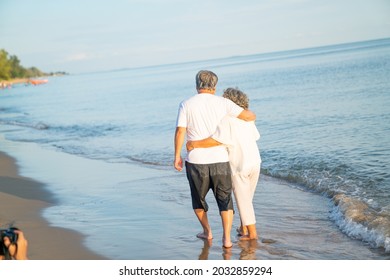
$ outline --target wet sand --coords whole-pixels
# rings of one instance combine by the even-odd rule
[[[20,176],[15,161],[10,157],[0,152],[0,226],[12,225],[22,228],[30,243],[29,257],[33,259],[50,260],[83,259],[144,260],[194,260],[198,259],[219,260],[225,259],[270,260],[359,260],[388,259],[388,255],[342,233],[330,218],[333,203],[323,196],[304,191],[274,178],[262,175],[254,199],[258,233],[261,238],[257,241],[238,241],[234,229],[239,225],[239,215],[235,215],[232,234],[233,249],[222,249],[222,233],[221,222],[212,193],[208,195],[210,223],[213,229],[214,239],[208,243],[195,237],[201,228],[191,208],[188,184],[184,173],[171,170],[162,170],[129,164],[120,164],[88,159],[41,148],[28,143],[18,143],[1,140],[3,151],[22,161],[23,175],[32,178],[41,178],[43,174],[50,175],[48,186],[34,180]],[[104,257],[92,252],[105,251]]]
[[[0,227],[5,228],[11,225],[20,228],[24,232],[29,243],[29,251],[28,255],[30,259],[39,260],[81,260],[85,259],[92,260],[103,259],[103,257],[96,254],[87,249],[83,244],[84,236],[77,232],[67,229],[51,226],[41,215],[42,210],[56,203],[56,200],[51,193],[45,190],[42,184],[31,179],[22,177],[18,175],[18,168],[13,159],[0,151]]]

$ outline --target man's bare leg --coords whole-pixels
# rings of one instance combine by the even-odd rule
[[[200,222],[203,229],[203,232],[196,235],[198,238],[207,239],[211,239],[213,238],[211,229],[209,223],[208,219],[207,212],[204,211],[204,209],[194,209],[195,214]]]
[[[223,231],[223,247],[228,248],[232,247],[231,236],[231,231],[233,220],[233,210],[229,210],[225,211],[221,211],[220,213],[222,221]]]

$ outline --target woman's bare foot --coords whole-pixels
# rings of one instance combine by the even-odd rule
[[[236,232],[237,230],[237,234],[240,236],[243,236],[248,235],[248,230],[246,226],[242,227],[244,226],[239,226],[241,227],[237,227]]]
[[[239,237],[239,240],[243,241],[252,240],[257,240],[258,238],[257,236],[243,235]]]

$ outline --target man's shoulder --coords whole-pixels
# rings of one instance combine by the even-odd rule
[[[197,95],[192,95],[194,96],[191,96],[185,99],[181,102],[181,104],[185,104],[191,102],[192,100],[196,100]]]
[[[181,104],[186,104],[208,102],[219,101],[224,102],[225,98],[211,94],[197,94],[195,95],[190,97],[181,102],[183,103]]]

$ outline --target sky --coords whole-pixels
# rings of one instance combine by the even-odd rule
[[[4,49],[10,54],[18,57],[24,67],[34,66],[45,72],[65,71],[69,73],[81,73],[213,59],[233,56],[254,54],[376,39],[390,37],[390,0],[199,0],[65,0],[61,1],[45,0],[0,0],[0,49]]]

